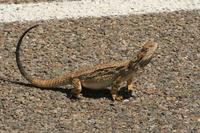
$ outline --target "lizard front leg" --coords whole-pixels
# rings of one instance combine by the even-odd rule
[[[120,78],[117,79],[117,80],[113,82],[111,90],[112,98],[115,102],[115,100],[120,101],[124,98],[123,97],[118,95],[118,93],[120,86],[121,82],[122,82]]]
[[[136,89],[136,86],[134,82],[133,84],[134,80],[133,76],[132,76],[127,80],[127,84],[128,92],[132,92],[131,93]]]
[[[72,92],[72,96],[76,98],[79,98],[80,94],[80,93],[82,89],[81,81],[77,78],[72,80],[73,87]]]
[[[135,92],[134,92],[137,87],[134,81],[134,76],[131,76],[127,81],[127,91],[129,96],[134,97],[136,96]]]

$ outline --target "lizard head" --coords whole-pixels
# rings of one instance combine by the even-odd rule
[[[146,41],[143,45],[142,48],[138,54],[137,57],[140,61],[139,62],[139,66],[142,67],[146,66],[150,61],[152,58],[154,53],[158,46],[159,45],[152,40],[148,40],[150,41]]]

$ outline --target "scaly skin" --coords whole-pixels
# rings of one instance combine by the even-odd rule
[[[81,93],[82,86],[87,88],[94,89],[101,89],[109,86],[113,86],[112,87],[111,91],[113,100],[120,100],[123,98],[117,94],[121,83],[126,81],[128,86],[128,90],[131,91],[135,88],[134,87],[133,82],[134,74],[136,74],[137,70],[142,68],[148,64],[152,58],[154,53],[157,48],[157,43],[153,42],[152,40],[145,42],[141,49],[137,55],[137,57],[130,60],[121,61],[117,61],[103,64],[99,64],[94,66],[85,67],[73,72],[62,75],[52,79],[43,79],[35,78],[29,75],[24,69],[20,60],[20,46],[25,35],[32,29],[38,26],[39,25],[35,25],[26,30],[22,35],[19,40],[17,44],[16,51],[16,62],[20,72],[31,84],[37,87],[44,88],[52,88],[57,87],[63,85],[71,84],[75,87],[72,91],[73,96],[78,97],[79,97],[80,91]]]

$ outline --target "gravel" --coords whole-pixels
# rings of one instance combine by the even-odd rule
[[[111,98],[109,91],[105,90],[97,91],[83,90],[81,100],[77,101],[69,99],[70,90],[71,86],[65,86],[54,89],[41,89],[30,86],[28,82],[21,76],[16,66],[15,59],[15,50],[16,42],[23,31],[36,23],[34,22],[1,24],[0,41],[0,101],[0,131],[3,132],[127,132],[188,132],[195,133],[200,132],[200,65],[199,61],[200,55],[200,19],[199,10],[187,12],[182,11],[162,14],[134,15],[123,17],[85,18],[77,20],[55,20],[36,22],[41,24],[41,26],[34,30],[24,39],[23,46],[23,55],[22,59],[26,70],[34,76],[46,78],[52,78],[59,75],[79,68],[83,66],[95,64],[112,60],[121,60],[129,58],[137,52],[143,42],[152,37],[159,45],[156,55],[140,76],[136,78],[137,89],[135,91],[133,97],[127,97],[123,102],[114,102],[110,100]]]

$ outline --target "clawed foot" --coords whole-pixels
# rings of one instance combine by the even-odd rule
[[[80,93],[78,94],[71,92],[69,98],[75,100],[80,100],[81,98]]]
[[[123,99],[123,97],[118,95],[112,95],[113,102],[114,101],[122,101]]]
[[[71,99],[76,100],[80,100],[80,96],[76,96],[71,94],[69,97]]]

